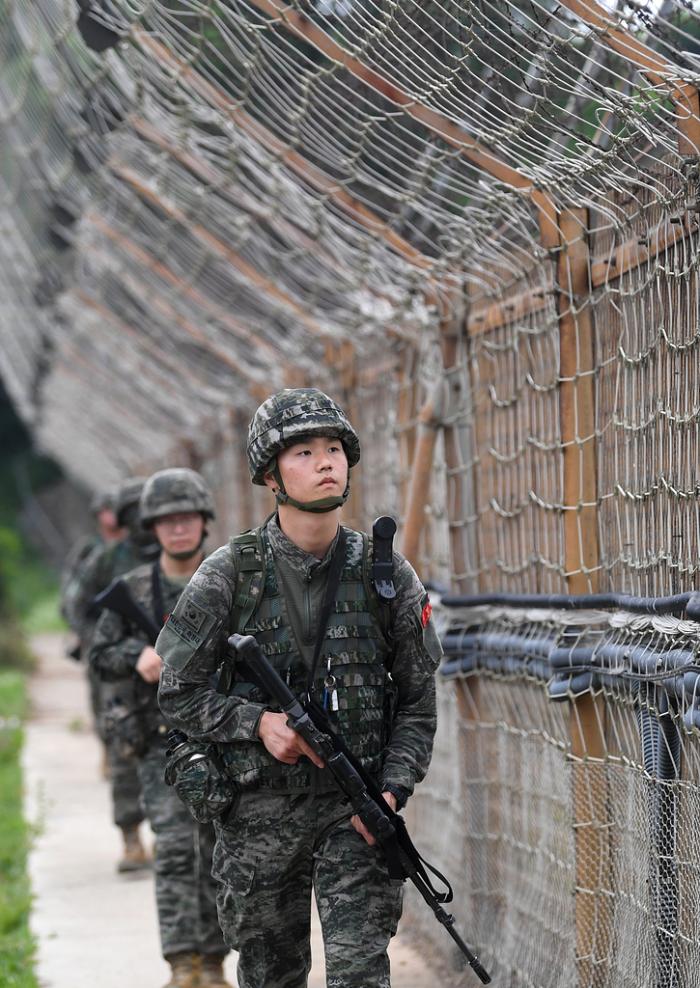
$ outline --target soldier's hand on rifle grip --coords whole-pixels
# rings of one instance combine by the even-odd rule
[[[158,683],[162,664],[161,658],[152,646],[146,646],[140,654],[135,667],[137,673],[143,678],[145,682],[153,684]]]
[[[260,718],[258,729],[258,736],[269,753],[278,760],[286,764],[295,765],[302,756],[308,757],[311,762],[319,768],[323,768],[325,763],[310,747],[305,740],[287,726],[287,714],[266,711]]]
[[[369,832],[358,815],[351,816],[351,823],[355,830],[364,838],[368,845],[372,846],[376,844],[376,840]],[[390,792],[383,792],[382,795],[385,801],[392,810],[396,811],[397,801],[396,796]]]

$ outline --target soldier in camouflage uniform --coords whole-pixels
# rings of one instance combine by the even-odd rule
[[[122,742],[136,754],[146,813],[155,834],[155,883],[162,952],[173,972],[167,988],[230,988],[223,975],[222,962],[227,950],[218,921],[216,905],[216,884],[211,874],[214,833],[212,824],[197,824],[164,778],[167,728],[156,699],[161,662],[145,631],[120,614],[105,609],[99,619],[90,651],[90,662],[102,678],[121,690],[125,714],[114,726]],[[141,523],[154,531],[161,548],[159,560],[136,568],[122,577],[134,599],[160,628],[204,556],[202,547],[206,521],[214,517],[212,495],[200,475],[187,468],[161,470],[148,479],[141,497]]]
[[[63,617],[70,625],[76,636],[77,641],[67,649],[67,656],[77,660],[86,659],[86,654],[78,632],[82,630],[79,620],[73,628],[75,598],[81,585],[82,572],[86,561],[96,549],[117,541],[124,537],[125,533],[117,524],[114,509],[116,490],[98,492],[91,500],[90,509],[96,524],[96,531],[79,539],[68,555],[61,576],[60,592],[61,602],[60,610]],[[89,692],[94,726],[104,746],[105,739],[101,730],[101,721],[99,715],[99,697],[95,682],[88,673]],[[104,756],[106,766],[106,750]],[[85,666],[90,669],[86,661]]]
[[[114,509],[116,490],[105,490],[94,495],[90,503],[90,511],[95,521],[96,531],[81,537],[71,549],[67,557],[62,571],[60,584],[61,612],[65,619],[69,620],[70,602],[79,581],[79,573],[86,560],[96,548],[118,541],[125,536],[124,531],[118,526]]]
[[[370,579],[371,538],[338,525],[339,512],[348,495],[348,471],[360,458],[359,439],[340,407],[316,389],[293,389],[271,397],[260,406],[249,427],[248,458],[253,482],[273,490],[278,512],[256,531],[236,538],[210,556],[192,578],[155,645],[163,660],[159,698],[165,716],[187,734],[214,741],[238,792],[227,815],[218,821],[213,873],[220,883],[219,918],[228,943],[239,952],[239,988],[303,988],[310,969],[310,899],[313,886],[322,923],[328,988],[388,988],[390,981],[387,947],[401,914],[401,883],[390,882],[382,854],[315,755],[236,665],[226,640],[234,632],[254,635],[269,659],[298,695],[309,690],[328,709],[347,745],[379,783],[388,804],[400,809],[428,768],[436,722],[434,674],[442,654],[426,592],[406,559],[394,552],[395,600],[380,605]],[[232,687],[225,696],[213,690],[210,678],[222,662],[233,664]],[[328,579],[335,591],[326,628],[318,625]],[[312,668],[317,636],[321,645],[319,662]]]
[[[145,478],[135,477],[127,480],[119,487],[115,501],[115,513],[118,525],[127,531],[127,537],[117,542],[97,547],[87,559],[80,572],[80,578],[71,596],[69,607],[70,622],[79,635],[82,651],[86,656],[89,652],[98,616],[91,607],[95,597],[115,579],[140,564],[158,557],[160,549],[152,534],[141,527],[139,516],[139,502]],[[117,748],[106,736],[114,822],[121,830],[123,841],[123,852],[117,866],[119,872],[128,872],[150,867],[151,861],[140,839],[139,827],[144,818],[136,760]],[[98,679],[90,665],[91,684],[97,695],[98,718],[104,736],[105,713],[114,699],[112,688]]]

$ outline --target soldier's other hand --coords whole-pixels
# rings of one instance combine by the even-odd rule
[[[148,683],[158,683],[161,669],[162,661],[160,657],[153,647],[146,646],[141,653],[135,667],[138,674]]]
[[[292,765],[296,764],[301,756],[306,756],[315,765],[320,768],[324,768],[324,762],[297,733],[291,730],[287,725],[287,718],[285,714],[266,711],[261,716],[258,728],[258,735],[268,752],[281,762]]]
[[[358,815],[353,815],[350,822],[354,828],[365,840],[371,846],[375,845],[376,841],[374,837],[369,832]],[[383,792],[382,795],[385,801],[392,810],[396,811],[397,801],[396,796],[390,792]]]

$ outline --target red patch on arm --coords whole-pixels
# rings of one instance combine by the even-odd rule
[[[430,620],[432,613],[432,605],[429,599],[426,597],[426,601],[422,609],[421,620],[423,628],[425,628]]]

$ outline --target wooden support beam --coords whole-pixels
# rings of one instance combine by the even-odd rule
[[[182,377],[185,372],[189,375],[196,375],[196,371],[190,365],[186,368],[175,359],[171,358],[162,348],[151,342],[145,334],[139,332],[123,320],[111,309],[79,288],[74,288],[72,292],[73,296],[78,299],[84,308],[90,309],[98,315],[101,320],[111,323],[123,337],[130,337],[136,346],[152,359],[154,368],[167,369],[177,378]],[[200,378],[202,388],[209,387],[208,382]]]
[[[682,214],[675,223],[667,219],[657,225],[642,239],[634,237],[609,250],[605,255],[590,258],[590,288],[595,289],[614,282],[623,275],[655,259],[681,240],[689,237],[698,230],[687,214]],[[555,285],[550,289],[534,288],[488,304],[482,304],[472,307],[467,322],[467,329],[470,336],[476,336],[494,331],[545,309],[551,296],[559,296],[559,287]]]
[[[215,167],[200,155],[177,144],[150,122],[133,113],[128,119],[128,123],[139,136],[163,150],[191,173],[218,193],[261,224],[266,224],[289,241],[323,263],[324,267],[345,280],[349,272],[320,243],[299,226],[286,219],[279,210],[275,211],[262,205],[234,184],[233,177]],[[383,292],[373,292],[376,298],[389,298]]]
[[[450,548],[455,591],[466,593],[475,590],[466,576],[477,567],[477,560],[467,558],[469,553],[476,552],[476,546],[467,538],[466,517],[473,509],[474,479],[466,476],[465,459],[471,457],[471,449],[465,454],[464,444],[465,436],[458,410],[472,399],[467,393],[472,384],[467,368],[459,366],[464,342],[464,326],[463,303],[460,286],[454,284],[452,293],[443,294],[438,300],[440,308],[440,343],[444,373],[446,380],[441,412],[445,422],[443,434],[447,475],[447,508]]]
[[[399,489],[401,522],[404,525],[409,502],[412,466],[415,456],[417,424],[418,383],[415,372],[418,355],[413,347],[405,347],[399,355],[397,409],[397,437],[399,449],[399,461],[401,472],[399,481],[400,485]]]
[[[294,317],[310,332],[319,337],[325,337],[327,333],[320,324],[307,313],[303,306],[285,292],[271,279],[262,274],[227,244],[151,188],[135,171],[110,157],[107,165],[115,175],[127,184],[131,186],[140,198],[153,204],[171,220],[181,224],[213,254],[224,260],[237,270],[249,284],[265,293],[272,301],[293,313]]]
[[[423,407],[419,416],[408,498],[405,516],[401,551],[416,569],[420,571],[419,547],[426,516],[426,510],[429,499],[435,448],[438,432],[442,425],[442,404],[443,386],[441,382],[434,394]]]
[[[662,55],[645,45],[620,26],[618,17],[593,0],[560,0],[561,4],[594,29],[599,43],[605,44],[638,68],[653,85],[666,87],[677,111],[679,134],[679,150],[682,155],[697,155],[700,151],[700,102],[697,87],[679,78],[679,67],[666,59]]]
[[[560,423],[563,463],[564,544],[567,593],[595,593],[599,586],[599,546],[595,415],[595,359],[590,296],[587,210],[573,209],[560,216],[561,246],[558,265],[560,352]],[[587,694],[571,702],[570,719],[573,811],[575,831],[576,865],[575,915],[576,919],[576,952],[580,988],[603,988],[607,983],[606,971],[612,949],[612,914],[610,906],[610,838],[606,768],[605,707],[600,699]]]
[[[537,188],[527,175],[506,163],[490,148],[473,138],[465,128],[444,114],[428,106],[352,54],[305,15],[281,0],[250,0],[251,4],[295,35],[310,44],[336,64],[341,65],[354,76],[443,140],[481,170],[515,189],[521,190],[528,195],[538,213],[541,241],[544,246],[554,246],[557,234],[556,209],[553,200],[548,194]]]
[[[130,34],[139,46],[199,95],[216,107],[241,130],[271,153],[309,186],[319,192],[344,213],[348,218],[380,240],[414,266],[427,271],[431,270],[435,262],[417,249],[395,232],[369,208],[345,190],[344,186],[305,159],[299,152],[278,138],[266,127],[247,113],[229,96],[205,79],[186,62],[178,58],[166,47],[140,29],[134,28]]]
[[[338,390],[332,394],[339,402],[362,438],[363,432],[363,404],[358,392],[359,373],[356,347],[352,340],[344,339],[326,342],[325,363],[337,383]],[[366,467],[364,454],[359,465],[350,475],[350,495],[343,509],[343,522],[351,527],[368,530],[372,520],[366,517],[364,492],[363,471]]]
[[[489,305],[472,309],[467,320],[467,330],[470,337],[484,334],[525,318],[546,308],[548,299],[548,293],[543,289],[530,289]],[[555,288],[549,294],[556,294]]]
[[[652,260],[662,254],[680,240],[687,238],[698,229],[687,212],[676,218],[676,222],[665,220],[652,229],[643,240],[638,237],[629,239],[617,247],[612,247],[605,257],[591,258],[591,287],[596,288],[614,281],[626,273]]]
[[[558,295],[560,350],[560,425],[564,461],[565,549],[565,565],[568,593],[595,593],[597,588],[599,559],[595,418],[595,364],[589,276],[589,258],[587,242],[588,217],[587,210],[569,210],[560,216],[562,248],[558,264]]]
[[[210,314],[238,339],[275,361],[279,359],[279,354],[267,341],[262,340],[201,293],[125,235],[111,227],[102,217],[90,211],[85,215],[85,220],[90,223],[142,266],[164,282],[176,289],[177,293],[188,299]],[[154,294],[152,281],[142,286],[150,291],[149,301],[168,318],[176,322],[179,328],[226,366],[251,382],[261,382],[263,372],[256,374],[225,350],[212,343],[197,325],[181,316],[166,299],[159,294]]]

